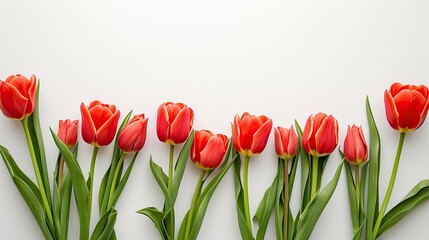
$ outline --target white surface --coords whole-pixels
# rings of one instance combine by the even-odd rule
[[[21,73],[27,76],[33,73],[41,80],[40,108],[47,153],[51,160],[48,167],[52,171],[57,151],[48,132],[48,127],[57,128],[58,120],[66,118],[80,118],[79,105],[95,99],[117,105],[123,116],[129,111],[145,113],[149,119],[147,143],[139,157],[128,183],[117,205],[119,213],[116,228],[119,239],[159,239],[157,231],[150,220],[134,211],[149,206],[161,207],[163,197],[150,171],[148,161],[150,154],[163,168],[167,167],[168,147],[157,139],[155,129],[156,109],[163,101],[183,101],[195,110],[195,129],[205,129],[228,134],[234,115],[246,111],[257,115],[264,114],[272,118],[275,126],[290,126],[295,119],[303,126],[308,116],[321,111],[334,115],[339,121],[341,146],[348,123],[363,125],[366,133],[365,97],[369,95],[381,135],[383,149],[380,182],[380,194],[384,197],[399,135],[388,126],[384,113],[383,92],[393,81],[429,85],[429,1],[419,1],[239,1],[233,0],[205,1],[5,1],[0,2],[0,78],[4,79],[11,74]],[[5,166],[0,163],[0,231],[3,239],[43,239],[31,214],[11,180]],[[229,171],[213,196],[198,239],[240,239],[235,210],[233,175]],[[420,180],[429,177],[429,163],[427,157],[429,134],[429,124],[425,123],[418,131],[408,135],[389,209],[395,204]],[[315,228],[311,239],[351,239],[352,234],[345,175],[343,171],[338,187]],[[273,179],[277,164],[271,135],[266,150],[252,161],[250,167],[250,206],[252,216],[264,192]],[[7,146],[25,172],[34,179],[28,152],[18,123],[0,117],[0,144]],[[426,202],[381,239],[427,239],[429,234],[427,224],[429,206]],[[186,169],[176,209],[178,223],[189,206],[199,171],[190,163]],[[111,156],[110,146],[101,150],[96,167],[96,189]],[[91,147],[81,140],[79,160],[84,171],[88,172]],[[328,163],[323,184],[329,182],[340,159],[335,151]],[[72,213],[70,240],[78,238],[77,214]],[[265,239],[275,239],[273,217]],[[292,208],[298,210],[298,194],[293,194]],[[296,181],[295,189],[299,189],[300,181]]]

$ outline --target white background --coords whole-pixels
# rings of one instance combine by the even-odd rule
[[[342,146],[348,123],[362,125],[367,135],[365,99],[369,95],[382,140],[380,191],[382,198],[386,190],[399,134],[390,128],[384,114],[383,92],[394,82],[429,85],[429,1],[255,1],[220,0],[208,1],[12,1],[1,0],[0,8],[0,79],[6,79],[8,75],[19,73],[29,76],[34,73],[41,82],[40,102],[42,126],[49,160],[48,165],[52,172],[57,153],[47,127],[57,128],[59,118],[80,119],[79,105],[97,99],[117,106],[124,117],[131,109],[136,113],[145,113],[149,120],[147,142],[136,163],[129,181],[116,206],[119,212],[116,228],[119,239],[160,239],[157,230],[145,216],[134,213],[139,209],[151,206],[162,207],[163,196],[151,174],[148,162],[151,153],[155,162],[167,168],[168,147],[157,139],[155,129],[156,109],[164,101],[184,102],[195,110],[194,127],[230,135],[230,125],[235,114],[246,111],[257,115],[264,114],[272,118],[275,126],[289,127],[295,119],[303,126],[308,116],[320,112],[332,114],[338,119]],[[36,223],[10,178],[5,165],[0,163],[0,231],[2,239],[43,239]],[[429,177],[428,145],[429,124],[425,123],[418,131],[407,135],[396,183],[388,209],[395,205],[418,181]],[[235,208],[233,175],[231,170],[219,186],[212,198],[198,239],[240,239]],[[344,170],[339,184],[313,232],[311,239],[351,239],[352,231]],[[250,207],[252,216],[264,192],[274,177],[277,165],[272,134],[265,151],[250,161]],[[0,117],[0,144],[7,146],[24,171],[34,180],[34,175],[23,135],[19,123]],[[429,204],[424,203],[380,239],[428,239]],[[178,223],[189,206],[199,171],[192,164],[188,164],[179,194],[176,210]],[[101,149],[96,168],[95,190],[111,158],[111,146]],[[84,171],[88,172],[91,147],[80,140],[79,161]],[[331,179],[340,159],[336,150],[328,162],[323,185]],[[75,211],[71,216],[70,239],[78,239],[78,222]],[[272,219],[265,239],[276,239]],[[292,209],[298,210],[298,192],[294,191]],[[92,227],[98,217],[94,210]],[[295,189],[299,189],[301,183],[297,179]]]

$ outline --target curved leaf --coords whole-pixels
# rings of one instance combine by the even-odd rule
[[[170,239],[167,234],[164,227],[163,223],[163,219],[165,214],[163,211],[159,211],[159,210],[153,207],[147,207],[149,208],[145,208],[138,211],[136,212],[146,216],[153,222],[155,226],[158,230],[163,240],[168,240]]]
[[[320,191],[317,193],[313,199],[307,206],[297,222],[297,230],[296,239],[304,240],[309,239],[310,236],[320,216],[331,197],[334,192],[339,180],[341,174],[342,166],[344,162],[341,161],[332,180]]]
[[[189,157],[190,151],[194,137],[194,132],[193,129],[190,133],[188,138],[184,144],[179,154],[178,158],[176,162],[174,174],[173,179],[173,183],[171,193],[171,197],[174,203],[176,200],[179,189],[184,173],[187,162]]]

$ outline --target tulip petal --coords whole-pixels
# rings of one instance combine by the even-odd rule
[[[317,132],[315,135],[316,145],[316,153],[320,156],[325,156],[333,152],[336,147],[338,143],[338,127],[336,119],[333,116],[329,115],[324,119]]]
[[[314,148],[315,150],[315,141],[313,132],[314,128],[313,126],[314,120],[314,116],[312,115],[307,119],[302,135],[302,145],[304,149],[307,153],[311,153]]]
[[[82,121],[81,126],[82,137],[86,143],[91,144],[95,143],[95,139],[96,129],[92,120],[88,107],[83,103],[82,103],[80,107],[81,113],[81,117]]]
[[[110,144],[113,140],[115,136],[119,119],[120,115],[120,111],[119,110],[113,114],[97,131],[95,139],[98,146],[104,146]]]
[[[160,106],[157,111],[157,118],[156,127],[158,139],[162,142],[166,142],[169,138],[170,126],[168,113],[166,108],[164,104]]]
[[[261,153],[264,149],[267,143],[272,127],[272,120],[270,119],[264,123],[255,133],[253,137],[253,144],[251,148],[251,150],[253,154],[257,154]]]
[[[389,91],[385,90],[384,96],[385,108],[386,116],[389,123],[391,127],[397,130],[399,129],[398,120],[399,122],[399,114],[396,108],[394,99]]]
[[[21,119],[25,116],[27,103],[28,103],[28,99],[20,93],[16,87],[12,85],[7,82],[0,81],[0,106],[1,110],[5,116],[10,118],[17,119]]]
[[[241,134],[239,124],[240,118],[238,114],[234,117],[233,128],[233,144],[236,151],[241,152],[242,149],[240,143],[240,136]]]
[[[422,113],[427,101],[419,92],[415,91],[404,90],[397,94],[394,98],[399,116],[398,124],[401,129],[408,129],[413,130],[420,126],[421,114]]]
[[[137,122],[142,126],[140,126],[140,130],[137,138],[135,142],[133,147],[133,151],[140,151],[143,147],[145,145],[147,132],[147,126],[148,120],[147,118],[142,121]]]
[[[89,111],[95,127],[97,130],[101,128],[105,122],[109,120],[114,112],[112,112],[110,108],[101,104],[99,105],[93,106]]]
[[[192,109],[188,108],[183,108],[177,115],[173,122],[172,121],[170,132],[171,130],[171,140],[175,143],[181,143],[185,142],[188,137],[190,131],[192,127],[192,120],[193,122],[192,115],[193,117]]]
[[[274,128],[274,132],[275,148],[277,155],[281,156],[284,152],[283,139],[282,139],[280,131],[281,129],[279,126],[278,128]]]
[[[223,159],[223,157],[226,151],[225,145],[221,138],[220,138],[216,136],[211,136],[213,137],[210,137],[205,147],[201,152],[201,163],[200,161],[201,166],[207,169],[213,169],[220,165]]]
[[[28,101],[26,109],[26,114],[31,114],[33,113],[36,101],[36,91],[37,83],[35,75],[33,75],[30,77],[30,81],[29,83],[30,85],[27,91]]]

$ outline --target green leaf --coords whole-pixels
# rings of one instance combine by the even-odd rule
[[[297,230],[296,239],[304,240],[309,239],[310,236],[320,216],[334,192],[339,180],[341,174],[342,166],[344,162],[341,161],[332,180],[327,184],[325,188],[324,188],[315,195],[314,199],[310,201],[310,202],[302,214],[297,222]]]
[[[379,213],[379,182],[380,160],[381,149],[380,142],[380,138],[378,130],[372,113],[369,100],[367,96],[366,101],[366,110],[368,122],[370,136],[369,155],[369,170],[368,185],[367,208],[366,235],[366,239],[373,239],[372,233],[374,225]]]
[[[297,130],[298,136],[298,141],[300,144],[301,167],[301,207],[300,212],[302,213],[310,201],[311,191],[311,185],[310,176],[311,178],[310,169],[310,160],[308,155],[305,151],[301,144],[302,142],[302,131],[297,121],[295,121],[295,125]]]
[[[256,237],[256,240],[262,240],[264,239],[269,220],[275,204],[278,188],[279,177],[284,174],[284,167],[283,160],[279,159],[278,170],[276,175],[270,187],[266,191],[263,198],[260,203],[256,212],[254,219],[258,222],[259,226]],[[283,180],[284,182],[284,177]]]
[[[240,232],[242,237],[242,239],[250,240],[254,240],[256,238],[254,238],[251,230],[248,226],[244,216],[244,200],[243,189],[241,179],[241,159],[239,155],[234,150],[233,155],[233,156],[235,160],[233,161],[234,171],[235,193],[236,191],[236,204],[237,216],[239,227]]]
[[[72,184],[71,176],[67,168],[64,173],[63,182],[62,187],[60,193],[60,197],[61,201],[60,206],[60,212],[61,212],[59,229],[60,235],[60,239],[65,240],[69,239],[68,238],[68,231],[69,221],[70,207]]]
[[[186,230],[188,218],[189,212],[189,210],[188,210],[183,219],[180,225],[179,230],[177,237],[177,240],[187,240],[189,239],[185,239]]]
[[[39,101],[40,81],[38,81],[36,91],[36,97],[34,109],[33,113],[28,117],[27,124],[30,134],[40,173],[45,191],[46,196],[49,206],[52,206],[52,200],[49,180],[50,172],[48,172],[47,167],[45,151],[44,146],[43,137],[40,125],[39,112],[39,104],[38,106]]]
[[[132,160],[127,169],[124,175],[120,181],[118,185],[115,190],[113,197],[112,204],[113,205],[109,207],[114,207],[122,192],[128,180],[135,162],[138,153],[135,153]]]
[[[85,181],[85,177],[83,175],[80,167],[74,155],[70,151],[67,147],[58,137],[52,129],[50,129],[52,135],[55,143],[63,156],[68,168],[71,175],[73,189],[74,189],[75,198],[79,217],[80,227],[80,239],[82,240],[89,239],[89,234],[90,222],[88,210],[89,196],[89,191]]]
[[[344,166],[346,173],[348,191],[349,199],[350,211],[352,222],[353,228],[353,230],[355,233],[360,226],[359,221],[358,203],[356,200],[356,188],[355,183],[352,172],[351,167],[349,163],[345,163]]]
[[[19,178],[26,183],[27,186],[31,189],[33,193],[36,197],[39,202],[42,203],[42,199],[40,193],[40,192],[36,184],[22,171],[16,163],[16,162],[10,154],[8,149],[3,146],[0,145],[0,153],[9,172],[11,176],[15,176]]]
[[[0,145],[0,153],[5,163],[10,174],[12,180],[32,213],[35,219],[38,224],[41,231],[46,239],[54,239],[48,225],[47,221],[47,217],[45,213],[44,207],[42,206],[42,202],[40,193],[37,187],[25,174],[17,165],[15,161],[8,151],[8,149]]]
[[[167,234],[166,230],[163,224],[163,219],[165,214],[163,211],[159,211],[159,210],[153,207],[147,207],[149,208],[145,208],[138,211],[136,212],[146,216],[150,219],[151,219],[155,226],[158,230],[163,240],[170,240],[170,239]]]
[[[192,221],[192,226],[190,235],[188,240],[193,240],[197,239],[198,234],[200,230],[208,205],[213,194],[219,184],[234,162],[237,157],[236,157],[223,168],[210,182],[205,188],[201,194],[195,206],[195,216]]]
[[[167,186],[168,182],[168,178],[164,172],[163,171],[161,167],[154,162],[152,161],[152,157],[150,157],[150,168],[152,172],[154,177],[161,189],[164,194],[165,198],[166,205],[169,206],[173,206],[174,204]]]
[[[100,219],[96,225],[90,239],[93,240],[104,240],[109,239],[113,231],[117,216],[117,211],[113,208],[112,208],[104,214]]]
[[[173,179],[173,183],[171,193],[171,197],[174,203],[176,200],[180,185],[184,174],[185,168],[189,158],[190,151],[194,137],[194,132],[193,129],[190,133],[188,138],[184,144],[179,154],[176,164]]]
[[[121,154],[121,152],[117,144],[119,135],[122,129],[128,122],[131,116],[132,112],[131,110],[125,117],[118,129],[116,135],[114,143],[113,153],[111,163],[102,180],[99,190],[98,203],[99,201],[99,213],[102,214],[108,210],[109,206],[108,207],[110,191],[113,179],[117,164]]]
[[[383,217],[382,221],[381,226],[378,232],[377,238],[386,232],[402,219],[410,212],[418,206],[424,202],[429,199],[429,179],[427,179],[419,182],[404,198]]]

